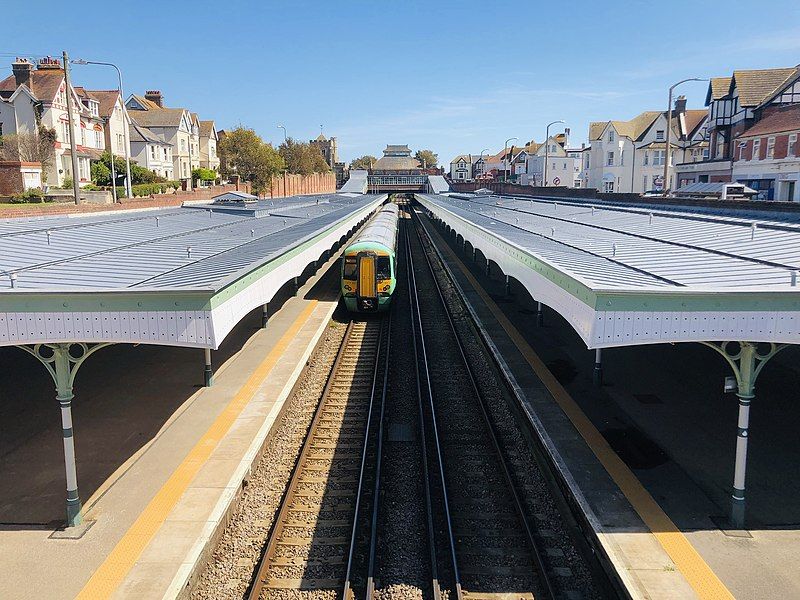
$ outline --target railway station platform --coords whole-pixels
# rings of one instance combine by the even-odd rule
[[[798,347],[790,347],[775,357],[760,377],[754,421],[746,528],[731,528],[728,512],[734,448],[731,432],[736,430],[737,400],[723,393],[721,383],[730,368],[709,349],[697,344],[655,344],[605,349],[603,356],[603,386],[596,385],[594,352],[559,311],[538,304],[519,280],[507,281],[495,263],[487,276],[485,265],[439,224],[423,219],[481,323],[524,392],[532,418],[544,433],[547,447],[577,495],[579,505],[624,586],[633,598],[787,598],[800,596],[800,506],[795,472],[800,455],[795,436],[800,413],[791,393],[799,384]]]
[[[338,278],[333,257],[293,295],[270,318],[266,328],[261,328],[261,311],[250,312],[217,351],[222,361],[212,387],[199,386],[192,350],[151,346],[110,348],[98,356],[93,370],[88,366],[79,387],[84,404],[77,404],[78,471],[90,496],[84,504],[83,525],[64,530],[56,527],[63,514],[59,477],[63,480],[63,466],[57,454],[49,454],[60,440],[60,422],[52,417],[37,427],[30,425],[9,444],[1,444],[0,479],[5,482],[33,475],[16,494],[6,484],[0,496],[3,524],[0,529],[0,597],[17,599],[110,598],[174,598],[203,564],[206,545],[224,519],[283,404],[316,343],[324,331],[338,303]],[[17,349],[3,349],[6,365],[19,365],[21,377],[35,361]],[[3,411],[25,413],[31,398],[20,392],[4,399]],[[46,375],[31,367],[31,392],[49,387]],[[45,414],[52,404],[50,393],[32,409]]]

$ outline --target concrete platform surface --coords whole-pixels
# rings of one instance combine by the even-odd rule
[[[171,412],[158,409],[157,399],[149,398],[147,389],[125,390],[125,396],[141,397],[161,415],[140,428],[141,407],[117,404],[115,417],[85,428],[79,413],[75,419],[80,474],[89,473],[94,482],[83,489],[94,493],[84,504],[86,526],[60,532],[52,528],[63,508],[63,479],[58,483],[58,456],[52,457],[51,473],[39,484],[28,487],[25,495],[0,494],[7,524],[0,526],[0,599],[126,598],[175,598],[200,564],[201,555],[239,489],[293,385],[337,306],[338,290],[334,256],[320,271],[328,276],[312,278],[271,317],[266,329],[255,330],[260,315],[250,315],[239,345],[216,373],[213,387],[195,389],[179,404],[165,391]],[[59,439],[50,429],[28,426],[5,446],[1,466],[19,473],[37,473],[35,459],[37,438]],[[92,447],[92,433],[124,442],[132,430],[148,438],[130,446],[133,452],[107,458],[108,466],[96,469],[85,461]],[[93,381],[93,399],[100,400],[116,388],[102,377]],[[152,381],[154,388],[169,387],[174,379],[164,372],[165,381]],[[79,374],[76,384],[76,407],[81,403],[81,386],[88,391]],[[202,351],[196,352],[195,376],[202,374]],[[36,500],[36,490],[47,489],[47,500]],[[58,412],[50,390],[50,410]],[[34,500],[30,509],[25,507],[26,497]],[[124,385],[125,376],[118,372],[119,384]],[[133,359],[128,365],[144,368]]]

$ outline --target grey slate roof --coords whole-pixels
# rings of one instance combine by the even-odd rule
[[[193,207],[79,218],[53,217],[7,220],[0,223],[0,295],[22,291],[60,291],[219,290],[249,271],[274,259],[373,201],[375,197],[344,197],[331,195],[319,197],[297,197],[265,204],[261,217],[249,212],[238,213],[203,210]],[[12,292],[10,286],[10,272],[16,272],[16,289]],[[50,245],[46,240],[50,231]]]

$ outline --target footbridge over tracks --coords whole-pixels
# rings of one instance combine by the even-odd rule
[[[739,408],[731,515],[732,524],[742,528],[744,521],[746,463],[750,406],[753,400],[756,378],[769,359],[787,345],[800,343],[800,225],[697,213],[687,209],[630,208],[559,199],[526,199],[497,196],[416,194],[416,200],[474,259],[481,253],[489,270],[492,261],[505,274],[507,285],[512,277],[522,284],[538,303],[540,320],[542,303],[559,313],[574,328],[588,348],[596,350],[595,375],[598,382],[602,375],[601,349],[608,347],[660,343],[699,342],[715,350],[729,363],[734,377],[729,387],[738,392]]]
[[[67,524],[76,526],[81,520],[81,504],[78,492],[71,410],[74,378],[80,366],[95,352],[113,343],[156,344],[204,349],[206,386],[212,383],[211,349],[216,349],[239,321],[256,308],[262,307],[264,326],[268,318],[268,304],[282,287],[292,282],[336,248],[387,199],[386,195],[349,194],[310,196],[236,204],[211,204],[83,217],[49,217],[33,219],[11,219],[0,223],[0,346],[19,346],[40,361],[54,379],[62,420],[67,488]]]

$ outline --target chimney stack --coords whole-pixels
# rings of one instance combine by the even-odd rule
[[[145,94],[145,99],[150,101],[156,104],[163,109],[163,98],[161,90],[148,90]]]
[[[685,114],[687,101],[685,95],[680,95],[675,101],[675,111],[676,115]]]
[[[12,62],[12,72],[15,78],[16,86],[27,85],[30,89],[31,85],[31,76],[33,65],[25,58],[17,58],[13,64]]]

